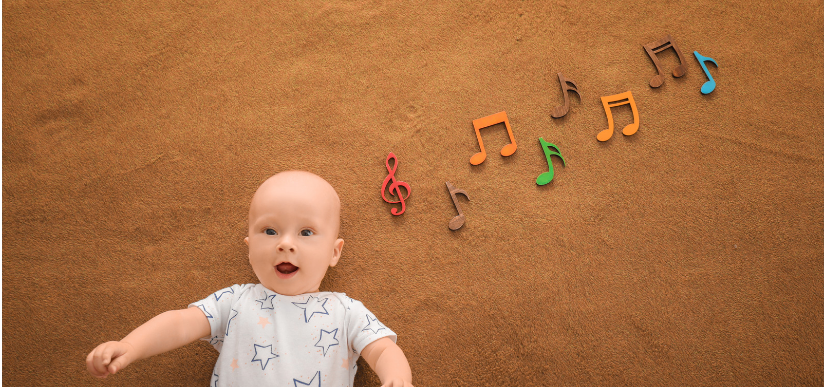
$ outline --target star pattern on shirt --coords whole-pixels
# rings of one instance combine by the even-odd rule
[[[322,300],[313,296],[309,296],[306,302],[303,303],[293,302],[294,305],[304,310],[305,322],[308,323],[315,313],[327,315],[329,314],[325,307],[325,305],[329,298],[325,298]]]
[[[349,358],[348,360],[348,358],[343,358],[342,361],[341,367],[345,369],[349,368],[348,367]]]
[[[367,314],[366,316],[368,320],[368,324],[362,331],[370,330],[375,334],[379,331],[383,329],[386,329],[376,318]]]
[[[229,336],[229,331],[230,325],[235,317],[237,317],[238,313],[238,311],[233,309],[230,310],[235,313],[228,319],[227,323],[225,335],[225,336]]]
[[[332,331],[320,330],[320,337],[318,341],[314,346],[321,348],[324,356],[331,346],[335,346],[339,345],[339,340],[335,337],[337,336],[338,328],[337,328]]]
[[[200,304],[196,304],[197,307],[201,309],[207,318],[214,318],[206,309],[204,305]]]
[[[238,364],[237,363],[237,359],[232,358],[234,359],[233,360],[231,364],[230,363],[230,368],[231,366],[234,373],[235,369],[239,368]]]
[[[263,345],[254,344],[255,355],[253,357],[252,362],[258,361],[261,365],[261,369],[264,370],[268,364],[269,360],[280,357],[272,351],[272,345],[262,346]]]
[[[215,373],[213,373],[213,376],[215,376],[214,385],[210,387],[217,387],[218,383],[218,379],[219,375]]]
[[[299,380],[293,378],[294,383],[294,387],[298,387],[300,383],[300,385],[305,386],[317,387],[321,387],[321,378],[320,371],[317,371],[316,373],[310,381],[306,383]],[[314,382],[317,380],[317,383]]]
[[[221,298],[225,293],[234,294],[234,289],[231,288],[231,287],[219,291],[215,293],[214,292],[215,299],[216,301],[220,301]]]
[[[261,304],[261,310],[268,309],[274,309],[273,301],[276,296],[277,295],[267,295],[265,291],[262,299],[256,300],[255,299],[256,302]]]
[[[215,336],[210,339],[210,344],[214,346],[215,345],[219,343],[223,342],[223,338],[218,336]]]
[[[266,324],[272,324],[268,319],[267,317],[259,317],[259,321],[257,324],[261,325],[263,329],[264,328],[265,329]]]

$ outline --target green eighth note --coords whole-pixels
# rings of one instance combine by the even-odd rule
[[[553,144],[547,142],[542,138],[540,136],[539,140],[542,148],[546,157],[547,162],[549,167],[549,171],[545,172],[538,176],[536,180],[536,184],[540,186],[546,185],[551,182],[554,176],[554,172],[553,165],[551,160],[551,156],[558,156],[562,161],[564,167],[565,161],[558,148]],[[551,146],[556,152],[550,150]]]

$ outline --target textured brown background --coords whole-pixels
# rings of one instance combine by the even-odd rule
[[[415,386],[542,385],[822,385],[823,371],[823,2],[738,2],[698,1],[667,5],[628,1],[600,7],[569,1],[408,2],[380,1],[61,2],[51,1],[3,1],[3,381],[11,385],[104,385],[86,374],[84,358],[98,343],[118,339],[159,312],[184,306],[230,284],[255,282],[243,241],[248,203],[259,182],[284,169],[309,169],[330,181],[342,197],[344,256],[321,286],[359,298],[396,332],[413,370]],[[105,385],[207,385],[217,352],[201,342],[132,365]],[[599,143],[594,136],[608,125],[599,97],[632,90],[642,119],[638,133]],[[686,56],[687,74],[652,90],[647,83],[656,70],[641,45],[671,33]],[[504,110],[509,115],[519,148],[506,159],[496,153],[508,141],[502,125],[482,131],[491,156],[479,167],[468,163],[478,148],[471,121]],[[389,151],[399,156],[398,178],[413,186],[406,214],[393,218],[379,194]],[[547,168],[538,137],[558,145],[568,165],[554,159],[556,176],[550,185],[538,188],[534,179]],[[562,100],[557,72],[577,82],[583,98],[572,97],[570,114],[560,120],[549,115]],[[471,201],[460,199],[468,219],[463,229],[451,233],[446,224],[456,214],[444,181],[468,191]],[[698,91],[706,79],[692,51],[717,59],[720,68],[708,65],[719,86],[707,97]],[[628,106],[614,109],[617,131],[632,120]],[[356,385],[379,385],[372,370],[360,370]],[[678,63],[670,49],[660,57],[668,71]]]

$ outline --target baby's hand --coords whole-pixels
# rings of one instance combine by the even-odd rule
[[[390,379],[380,387],[413,387],[413,385],[409,382],[407,382],[401,379]]]
[[[86,363],[89,373],[98,378],[105,378],[110,374],[114,374],[124,368],[134,360],[134,349],[129,343],[115,341],[111,341],[102,344],[97,347],[87,356]]]

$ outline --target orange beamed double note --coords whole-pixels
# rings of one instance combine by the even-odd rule
[[[639,129],[639,114],[634,100],[631,91],[626,92],[610,96],[600,97],[608,120],[608,129],[601,131],[597,136],[597,141],[607,141],[612,137],[614,130],[614,120],[610,108],[620,106],[627,104],[631,105],[634,122],[626,126],[622,131],[623,134],[628,136],[633,134]]]
[[[508,133],[511,143],[504,146],[501,151],[501,155],[506,157],[511,155],[516,151],[517,146],[506,112],[503,111],[498,113],[485,117],[479,119],[473,120],[473,124],[480,148],[481,151],[471,157],[470,162],[473,165],[478,165],[485,161],[487,156],[486,152],[480,132],[480,129],[500,123],[504,123]]]

